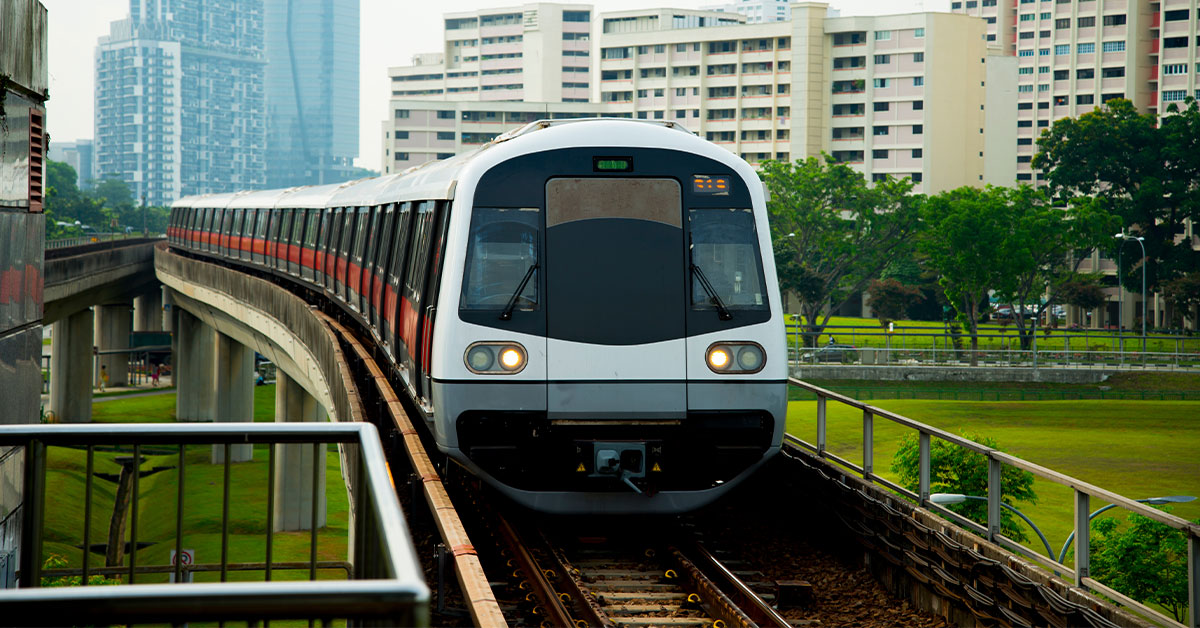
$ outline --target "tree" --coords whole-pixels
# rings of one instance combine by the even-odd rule
[[[1103,306],[1106,301],[1103,287],[1099,284],[1098,277],[1090,275],[1076,274],[1063,276],[1057,287],[1057,292],[1061,301],[1066,304],[1086,310],[1091,310]]]
[[[905,317],[908,308],[922,296],[917,288],[906,286],[895,279],[873,280],[868,289],[869,300],[868,305],[873,311],[881,326],[886,329],[890,322]]]
[[[1094,248],[1111,241],[1111,235],[1119,226],[1119,219],[1106,211],[1102,204],[1086,199],[1075,199],[1065,208],[1052,205],[1044,193],[1027,186],[1020,186],[1009,191],[1011,229],[1003,245],[1009,274],[996,286],[996,298],[1012,307],[1021,349],[1031,348],[1037,324],[1048,310],[1062,299],[1058,289],[1064,279],[1076,276],[1079,266]],[[1027,304],[1033,306],[1033,317],[1025,316]]]
[[[1172,321],[1178,321],[1182,328],[1182,317],[1186,316],[1192,319],[1194,326],[1196,318],[1195,308],[1200,307],[1200,271],[1196,271],[1162,283],[1163,296],[1172,311]]]
[[[1062,118],[1041,134],[1032,165],[1046,172],[1050,190],[1060,201],[1081,197],[1093,197],[1121,219],[1121,224],[1143,236],[1147,256],[1146,273],[1148,289],[1157,289],[1162,282],[1190,271],[1200,270],[1200,255],[1192,249],[1190,240],[1175,241],[1189,219],[1194,225],[1200,218],[1200,114],[1195,100],[1189,98],[1183,111],[1172,103],[1160,122],[1154,114],[1139,114],[1128,100],[1112,99],[1103,106],[1077,118]],[[1141,269],[1130,267],[1125,285],[1138,286]],[[1114,254],[1120,242],[1112,242],[1107,251]]]
[[[1116,518],[1097,519],[1090,524],[1097,534],[1092,536],[1090,562],[1092,577],[1137,600],[1159,604],[1181,622],[1186,618],[1188,607],[1188,550],[1184,533],[1142,515],[1130,513],[1125,526]],[[1169,507],[1160,508],[1169,512]]]
[[[988,462],[983,454],[934,438],[930,444],[930,492],[935,493],[957,493],[976,496],[988,495]],[[903,440],[891,463],[891,470],[899,476],[900,485],[915,492],[919,487],[919,440],[916,434],[908,433]],[[1022,502],[1034,505],[1038,499],[1033,487],[1035,475],[1012,466],[1001,466],[1001,500],[1010,505]],[[949,505],[949,509],[963,516],[986,525],[987,519],[987,503],[980,500],[968,500],[962,503]],[[1018,541],[1026,541],[1028,537],[1014,515],[1006,509],[1001,510],[1001,530],[1003,534]],[[963,432],[962,437],[994,449],[1001,449],[993,439]]]
[[[770,191],[768,209],[781,289],[794,291],[800,300],[807,341],[810,347],[836,309],[862,292],[888,262],[909,247],[909,238],[918,227],[918,210],[922,197],[911,195],[912,183],[906,179],[898,181],[888,178],[869,187],[860,173],[823,155],[823,160],[814,157],[791,163],[771,161],[762,162],[760,172]]]
[[[917,248],[926,256],[926,264],[935,272],[948,300],[971,339],[971,365],[977,365],[978,325],[982,312],[981,303],[986,303],[989,292],[1012,274],[1002,244],[1008,236],[1011,223],[1007,189],[989,186],[983,189],[965,186],[927,198],[922,212],[925,228]]]

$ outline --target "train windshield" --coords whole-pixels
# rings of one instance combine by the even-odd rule
[[[504,310],[532,268],[538,264],[540,208],[477,208],[473,210],[460,308],[467,310]],[[538,274],[535,269],[516,300],[514,310],[525,311],[537,309],[539,303],[538,286]]]
[[[725,307],[731,310],[764,310],[768,308],[763,272],[752,209],[691,209],[689,214],[691,261],[700,271],[691,273],[691,305],[694,310],[717,309],[718,305],[702,282],[706,278],[716,296]]]

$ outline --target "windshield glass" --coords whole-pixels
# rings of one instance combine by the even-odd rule
[[[538,263],[540,212],[539,208],[475,208],[473,212],[460,308],[470,310],[504,309],[512,298],[531,266]],[[515,310],[533,310],[538,308],[538,272],[534,271],[515,303]]]
[[[764,309],[768,306],[752,209],[741,209],[692,209],[689,213],[691,263],[700,269],[725,307],[731,310]],[[715,309],[717,305],[702,285],[699,273],[692,273],[691,305],[693,309]]]

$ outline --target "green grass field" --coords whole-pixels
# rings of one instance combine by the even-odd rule
[[[1168,495],[1200,495],[1200,402],[1117,401],[965,402],[926,400],[879,400],[874,405],[955,434],[970,432],[991,437],[1005,450],[1021,458],[1134,499]],[[1073,504],[1071,491],[1041,478],[1034,483],[1040,501],[1035,505],[1015,505],[1042,529],[1056,552],[1072,529]],[[828,450],[857,464],[862,462],[862,411],[831,402],[827,408]],[[875,472],[895,482],[889,463],[907,429],[879,417],[874,420]],[[789,404],[788,432],[812,443],[816,437],[816,401],[794,401]],[[1200,518],[1200,500],[1175,506],[1174,513],[1188,519]],[[1043,551],[1034,534],[1032,549]],[[1093,499],[1092,510],[1106,505]]]
[[[887,340],[877,319],[833,316],[827,324],[832,328],[817,337],[817,346],[827,344],[833,335],[838,343],[852,344],[858,347],[885,347]],[[1120,345],[1117,333],[1104,330],[1085,330],[1069,331],[1059,327],[1047,335],[1043,332],[1038,334],[1038,350],[1061,351],[1066,349],[1066,338],[1070,337],[1071,351],[1115,351]],[[938,348],[939,352],[949,346],[944,324],[940,322],[903,320],[894,322],[897,330],[891,337],[891,346],[893,350]],[[988,337],[980,337],[980,349],[997,350],[1005,347],[1016,350],[1020,346],[1015,324],[1001,325],[994,322],[980,324],[980,334]],[[1177,351],[1200,355],[1200,335],[1181,340],[1158,338],[1151,334],[1147,347],[1147,351],[1172,353]],[[1125,351],[1140,351],[1140,336],[1138,331],[1125,330]],[[789,325],[799,322],[798,316],[788,316]],[[962,339],[964,346],[969,347],[969,337],[964,335]],[[788,342],[794,345],[795,341],[790,333]],[[794,334],[795,327],[788,330]]]

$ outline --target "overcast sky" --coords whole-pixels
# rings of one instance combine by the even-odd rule
[[[374,170],[379,170],[380,125],[386,113],[390,89],[387,78],[387,67],[410,64],[413,54],[440,50],[442,38],[442,13],[519,5],[517,0],[449,0],[432,7],[420,0],[361,0],[359,134],[360,139],[358,165]],[[108,34],[109,23],[127,17],[130,0],[41,0],[49,15],[49,57],[50,99],[47,104],[48,130],[54,142],[93,138],[93,120],[94,50],[99,37]],[[948,11],[949,0],[828,0],[831,6],[846,15],[901,13],[925,10]],[[600,0],[592,4],[597,13],[662,6],[693,8],[719,3],[712,0]]]

